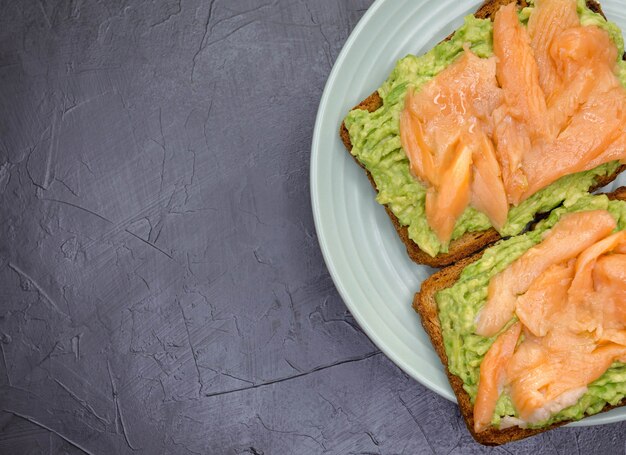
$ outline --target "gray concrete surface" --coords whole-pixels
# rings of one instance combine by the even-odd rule
[[[472,443],[455,406],[411,380],[379,352],[361,331],[336,293],[319,251],[310,208],[308,178],[310,143],[315,113],[330,68],[346,38],[371,2],[366,0],[244,1],[0,0],[0,50],[0,453],[291,454],[449,454],[493,452]],[[584,429],[563,429],[492,451],[502,453],[624,453],[624,424]]]

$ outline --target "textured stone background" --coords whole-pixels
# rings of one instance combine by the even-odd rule
[[[318,102],[330,68],[348,35],[371,1],[365,0],[244,1],[0,0],[0,397],[0,454],[43,453],[311,454],[488,453],[468,435],[455,406],[417,384],[386,359],[359,329],[339,298],[323,262],[317,242],[309,202],[308,174],[311,133]],[[495,450],[508,453],[622,453],[625,424],[583,429],[563,429]]]

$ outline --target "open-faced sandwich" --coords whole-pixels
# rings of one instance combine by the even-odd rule
[[[457,30],[425,55],[403,57],[380,89],[347,114],[339,135],[357,162],[364,168],[414,262],[435,266],[454,264],[427,279],[412,303],[444,365],[470,432],[481,444],[498,445],[626,404],[626,187],[608,195],[590,195],[591,191],[607,184],[626,168],[626,69],[622,32],[605,18],[598,4],[591,0],[490,0]]]
[[[571,206],[558,208],[527,233],[501,241],[481,252],[433,275],[425,281],[413,304],[444,365],[469,430],[478,442],[489,445],[501,444],[533,435],[560,425],[625,404],[626,390],[626,187],[610,195],[582,195]]]
[[[418,263],[441,267],[462,259],[503,237],[517,235],[540,215],[610,182],[623,170],[626,156],[626,64],[621,58],[624,46],[621,31],[604,17],[594,0],[540,0],[530,1],[490,0],[464,22],[454,34],[421,57],[410,55],[400,60],[383,86],[349,113],[340,129],[341,139],[358,163],[363,166],[405,245],[410,257]]]

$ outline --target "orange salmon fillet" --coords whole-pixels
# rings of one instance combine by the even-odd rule
[[[482,336],[491,337],[498,333],[512,317],[515,310],[517,297],[527,291],[534,280],[547,270],[551,266],[573,258],[598,241],[605,237],[615,229],[616,223],[614,219],[607,211],[600,210],[567,214],[548,233],[543,242],[530,249],[503,271],[492,278],[489,285],[487,302],[480,312],[478,317],[476,333]]]
[[[493,27],[493,58],[479,58],[467,48],[455,61],[417,91],[409,88],[400,117],[401,144],[409,160],[412,174],[427,187],[426,216],[429,225],[443,244],[450,242],[456,222],[468,205],[485,214],[496,229],[501,231],[506,223],[510,206],[517,205],[563,176],[592,169],[611,160],[626,163],[626,91],[616,76],[617,48],[606,31],[594,26],[582,26],[576,13],[576,0],[537,0],[526,27],[519,21],[516,4],[510,3],[500,8],[495,15]]]
[[[501,102],[501,90],[497,87],[495,59],[481,59],[467,49],[461,57],[428,83],[418,92],[408,91],[400,121],[401,143],[409,158],[412,174],[429,187],[426,199],[426,215],[430,226],[444,243],[450,240],[456,219],[463,213],[474,193],[474,200],[484,209],[495,225],[502,226],[506,220],[509,205],[501,203],[505,198],[504,189],[491,143],[481,127],[495,106]],[[493,200],[488,194],[495,194]]]
[[[495,409],[497,400],[500,394],[504,381],[504,377],[505,369],[510,358],[513,354],[521,332],[522,324],[516,323],[510,327],[507,331],[500,335],[492,345],[482,361],[480,368],[480,385],[474,406],[474,428],[476,432],[482,431],[490,425]]]
[[[557,412],[576,403],[586,391],[589,384],[599,378],[616,361],[626,361],[626,231],[612,233],[617,224],[607,210],[574,213],[564,216],[547,234],[542,242],[529,250],[502,272],[492,278],[489,287],[489,299],[479,315],[476,332],[484,336],[494,336],[517,315],[518,321],[498,336],[481,363],[477,395],[474,409],[475,431],[479,432],[489,427],[498,400],[503,390],[508,393],[521,421],[530,424],[541,423]],[[524,335],[518,344],[520,330]]]

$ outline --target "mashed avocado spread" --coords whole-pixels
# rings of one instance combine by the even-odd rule
[[[617,221],[618,230],[626,230],[626,201],[610,201],[605,195],[595,196],[580,193],[576,198],[570,198],[565,205],[556,209],[532,231],[500,242],[485,251],[481,259],[467,266],[454,286],[441,291],[436,295],[445,348],[450,372],[460,377],[464,384],[464,388],[473,401],[477,393],[480,363],[488,350],[497,337],[485,338],[475,334],[475,318],[487,299],[487,289],[491,277],[503,270],[531,247],[541,242],[543,234],[555,224],[563,214],[589,210],[604,209],[609,211]],[[540,427],[564,420],[577,420],[600,411],[608,404],[615,405],[626,397],[626,365],[616,362],[605,374],[589,386],[587,392],[575,405],[562,410],[549,419],[534,426]],[[503,416],[517,416],[509,396],[503,393],[498,402],[492,424],[498,426]]]
[[[463,51],[463,45],[468,44],[473,52],[481,58],[492,56],[492,24],[490,20],[467,16],[463,24],[450,40],[442,42],[422,56],[409,55],[398,61],[393,71],[378,91],[383,101],[382,107],[371,113],[356,108],[344,119],[353,147],[351,152],[371,173],[378,189],[377,201],[388,206],[402,224],[408,227],[409,237],[424,251],[432,256],[448,251],[448,244],[442,244],[427,223],[425,215],[425,203],[426,189],[410,173],[408,160],[401,146],[399,132],[399,118],[404,105],[405,95],[409,86],[418,89],[453,62]],[[593,186],[596,177],[612,174],[619,166],[619,162],[610,162],[592,170],[565,176],[510,210],[507,223],[499,233],[503,236],[517,235],[539,213],[549,211],[563,203],[573,200]],[[486,215],[469,206],[455,224],[452,239],[460,238],[464,233],[485,230],[492,227]],[[587,8],[583,0],[578,0],[578,12],[582,24],[598,26],[608,31],[622,55],[624,45],[622,35],[618,27]],[[626,64],[620,61],[619,74],[622,84],[626,87]],[[532,6],[520,11],[520,21],[526,22],[532,10]]]

